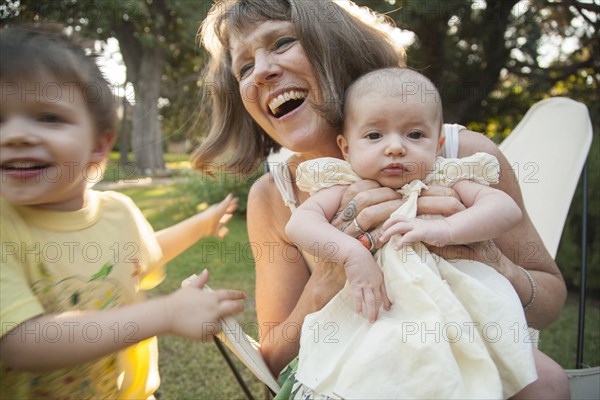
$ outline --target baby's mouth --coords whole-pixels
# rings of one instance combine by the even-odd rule
[[[277,118],[279,118],[289,113],[297,108],[304,103],[307,97],[307,92],[299,90],[292,90],[279,95],[273,99],[269,102],[268,106],[272,114]]]

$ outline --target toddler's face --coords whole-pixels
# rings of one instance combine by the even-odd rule
[[[418,95],[394,96],[383,93],[368,92],[350,96],[345,123],[344,135],[337,138],[345,159],[352,165],[354,171],[363,179],[372,179],[378,181],[381,185],[396,189],[416,179],[422,180],[431,170],[435,160],[439,140],[440,120],[435,103],[430,103]]]
[[[106,140],[97,138],[93,119],[83,98],[81,85],[61,82],[48,76],[36,81],[1,81],[0,136],[0,159],[1,195],[13,204],[34,206],[61,211],[80,209],[84,203],[84,194],[88,182],[100,173],[100,168],[87,167],[101,162],[108,150]]]

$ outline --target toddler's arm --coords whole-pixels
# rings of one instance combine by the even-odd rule
[[[173,259],[195,243],[201,238],[212,235],[222,238],[229,232],[224,225],[232,219],[232,213],[238,208],[238,198],[234,198],[230,193],[226,198],[219,203],[211,206],[206,210],[172,226],[156,232],[156,238],[159,243],[162,250],[163,256],[161,261],[163,264]]]
[[[0,343],[0,358],[5,366],[21,370],[50,370],[79,364],[117,351],[154,336],[164,334],[173,334],[192,339],[204,341],[221,329],[217,321],[222,317],[242,312],[244,306],[239,300],[245,299],[245,293],[233,290],[218,290],[212,293],[201,289],[208,280],[208,271],[204,270],[189,286],[182,288],[171,294],[155,298],[139,303],[102,311],[86,312],[67,312],[60,314],[40,316],[22,323],[3,336]],[[86,331],[90,326],[94,327],[94,341],[86,340],[91,334]],[[52,340],[46,340],[42,333],[51,328]]]
[[[383,302],[385,309],[389,309],[391,305],[386,293],[382,272],[370,253],[359,241],[335,228],[329,222],[339,207],[339,203],[346,186],[336,186],[320,190],[304,202],[296,209],[286,227],[286,233],[289,239],[305,251],[322,261],[344,264],[346,276],[352,289],[356,311],[361,315],[365,303],[368,320],[372,322],[377,319],[378,311]]]
[[[399,248],[407,244],[419,241],[436,246],[444,246],[450,244],[459,244],[479,242],[499,237],[517,225],[522,216],[521,210],[511,197],[502,191],[467,180],[457,182],[453,187],[463,204],[468,208],[447,218],[426,220],[418,218],[395,217],[388,220],[384,225],[384,232],[380,238],[382,242],[389,240],[393,235],[399,233],[404,235],[398,242],[396,247]]]

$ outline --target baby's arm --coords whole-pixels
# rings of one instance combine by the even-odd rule
[[[222,238],[229,232],[224,225],[232,219],[232,213],[238,208],[238,199],[229,194],[226,198],[219,203],[211,206],[206,210],[172,226],[156,232],[156,238],[162,250],[163,256],[161,263],[163,264],[173,259],[194,244],[201,238],[212,235]]]
[[[20,370],[40,371],[72,366],[115,352],[156,335],[173,334],[192,339],[204,341],[221,329],[217,321],[222,317],[238,313],[244,309],[243,304],[239,300],[245,299],[245,293],[233,290],[219,290],[212,292],[201,289],[208,280],[208,271],[204,270],[189,286],[182,288],[171,294],[131,305],[102,311],[86,312],[66,312],[61,314],[45,315],[23,322],[2,337],[0,344],[0,358],[5,366]],[[45,340],[45,331],[52,332],[52,341]],[[93,340],[85,340],[91,336]]]
[[[356,239],[338,230],[329,223],[338,209],[340,200],[347,186],[335,186],[330,188],[320,190],[309,198],[295,211],[286,226],[286,233],[289,239],[304,251],[323,261],[344,264],[346,276],[352,289],[357,313],[362,314],[364,301],[366,307],[367,317],[372,323],[377,317],[379,308],[383,302],[385,308],[389,309],[390,303],[385,290],[382,272],[369,251]]]
[[[466,209],[449,217],[438,219],[428,219],[398,217],[390,218],[384,225],[384,232],[380,239],[383,243],[388,240],[395,234],[399,233],[404,235],[395,246],[399,248],[406,244],[421,241],[428,244],[439,246],[444,246],[450,244],[461,244],[479,242],[499,237],[517,225],[522,215],[521,210],[511,197],[502,191],[467,180],[463,180],[456,183],[453,187]]]

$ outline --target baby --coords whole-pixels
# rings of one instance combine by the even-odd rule
[[[317,393],[332,397],[355,398],[499,398],[512,396],[537,378],[530,344],[507,334],[511,330],[526,329],[526,322],[520,300],[509,282],[490,266],[467,260],[447,261],[429,253],[424,243],[439,246],[485,241],[500,236],[517,224],[521,217],[520,209],[508,195],[488,185],[498,182],[499,166],[494,156],[481,153],[462,159],[444,159],[436,157],[442,143],[442,109],[439,95],[434,85],[422,75],[409,69],[393,68],[370,72],[353,83],[346,93],[344,130],[337,140],[345,161],[332,158],[314,159],[298,165],[298,186],[312,195],[296,211],[286,227],[286,234],[305,251],[318,257],[343,264],[348,281],[346,287],[321,310],[306,317],[303,325],[297,377],[311,396]],[[372,257],[373,239],[365,232],[361,242],[329,225],[347,186],[362,179],[371,179],[403,193],[405,202],[384,225],[381,242],[386,244]],[[454,190],[467,209],[451,216],[416,217],[417,196],[428,185],[444,185]],[[333,340],[315,340],[327,334],[334,324]],[[490,325],[501,329],[500,337],[491,337]],[[360,225],[354,220],[354,228],[361,233]]]

